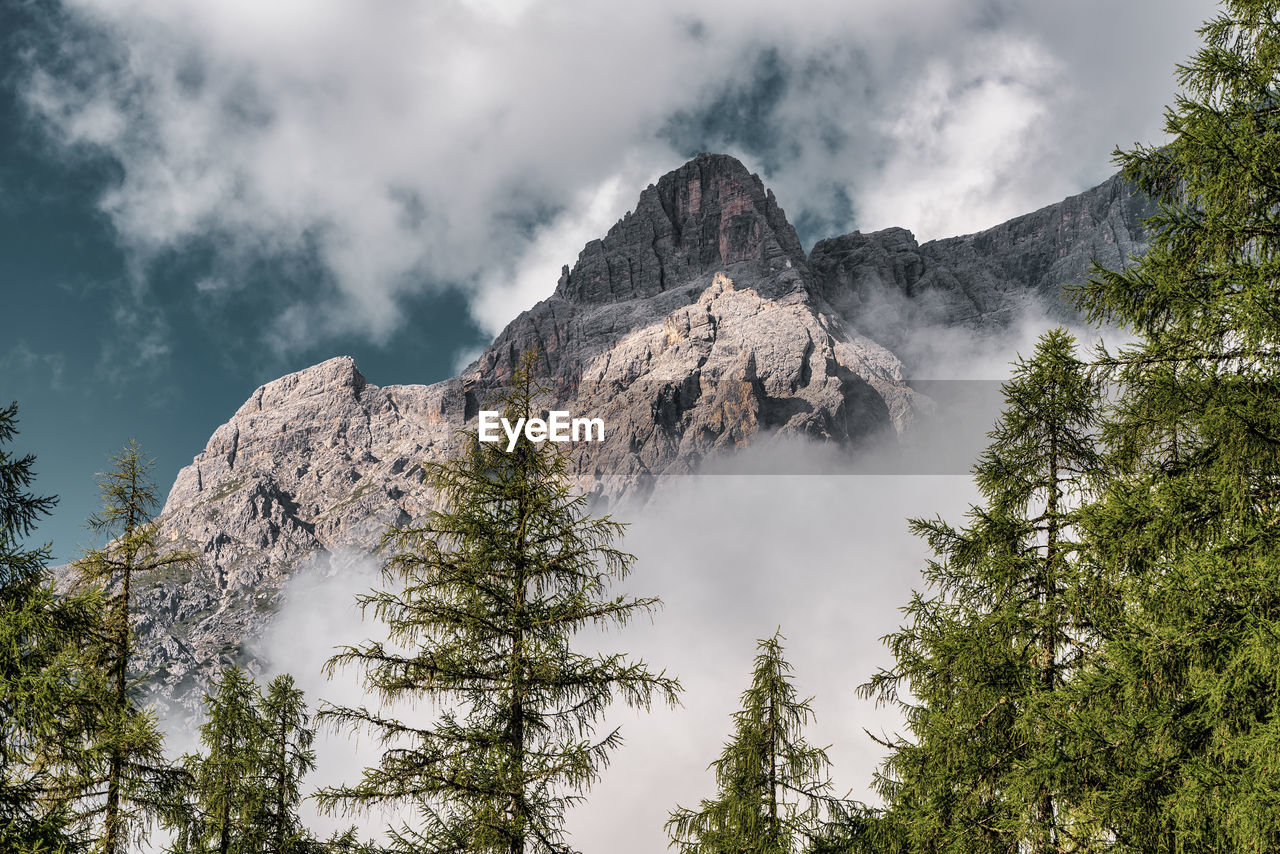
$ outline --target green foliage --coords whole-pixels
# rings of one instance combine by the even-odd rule
[[[174,851],[183,854],[209,851],[224,854],[246,854],[260,850],[262,829],[256,823],[263,809],[264,796],[260,768],[262,763],[259,753],[267,735],[266,726],[259,716],[257,706],[261,700],[260,692],[251,678],[239,667],[226,667],[210,686],[204,697],[206,720],[200,727],[200,737],[207,754],[183,756],[183,764],[191,780],[188,796],[192,804],[192,819],[180,827]]]
[[[122,853],[154,818],[178,800],[184,778],[164,757],[162,737],[153,711],[139,707],[133,695],[140,674],[131,672],[132,642],[132,587],[138,575],[196,564],[194,554],[162,544],[156,523],[150,520],[157,507],[156,489],[146,474],[152,463],[144,461],[137,445],[131,442],[112,461],[113,469],[100,477],[103,509],[88,520],[91,528],[109,538],[106,547],[89,551],[74,564],[77,587],[100,591],[105,599],[105,619],[93,637],[99,673],[110,682],[109,697],[103,701],[93,745],[98,761],[95,768],[77,781],[80,819],[88,823],[102,822],[98,850],[106,854]]]
[[[16,435],[17,405],[0,408],[0,850],[66,852],[83,850],[85,840],[76,832],[63,798],[68,781],[83,774],[90,760],[85,747],[95,722],[102,685],[97,680],[83,639],[99,623],[101,601],[95,595],[56,596],[47,566],[50,548],[26,548],[21,541],[32,533],[38,517],[50,513],[55,499],[37,496],[28,490],[33,480],[33,456],[17,457],[3,447]]]
[[[814,839],[806,854],[906,854],[917,850],[908,844],[909,833],[900,820],[898,813],[851,802],[833,809],[831,818]]]
[[[1086,521],[1094,559],[1107,575],[1113,607],[1101,601],[1097,618],[1105,643],[1097,667],[1084,672],[1070,692],[1074,742],[1080,744],[1081,770],[1093,783],[1089,807],[1114,835],[1116,851],[1275,851],[1280,844],[1280,670],[1276,640],[1280,632],[1280,290],[1280,4],[1274,0],[1231,0],[1200,30],[1204,45],[1177,73],[1184,92],[1165,116],[1170,143],[1118,153],[1126,177],[1159,201],[1150,251],[1134,266],[1115,272],[1098,270],[1077,296],[1094,317],[1130,325],[1140,336],[1138,342],[1099,359],[1122,390],[1104,434],[1114,475]]]
[[[57,501],[54,497],[38,496],[28,490],[35,476],[32,470],[35,460],[34,456],[14,457],[11,451],[0,450],[0,552],[4,562],[0,566],[0,589],[9,590],[24,582],[41,576],[47,565],[49,548],[31,550],[20,547],[20,541],[31,534],[38,518],[49,514]],[[0,409],[0,443],[10,443],[17,432],[17,402]]]
[[[297,810],[301,802],[301,779],[315,767],[314,734],[301,690],[296,687],[292,676],[284,674],[273,679],[260,706],[262,719],[267,731],[263,743],[265,750],[262,764],[265,790],[261,821],[270,851],[282,854],[300,850],[308,838],[297,817]]]
[[[301,693],[287,674],[271,681],[265,698],[255,682],[239,667],[227,667],[204,695],[206,720],[199,729],[206,753],[185,755],[182,762],[192,782],[184,806],[168,815],[168,823],[176,830],[172,854],[261,854],[302,854],[317,848],[296,817],[302,777],[314,768],[315,756],[311,746],[315,735]]]
[[[702,801],[698,811],[677,807],[666,825],[673,845],[683,854],[792,854],[815,842],[823,825],[824,812],[838,801],[830,796],[829,763],[825,751],[806,744],[801,731],[814,717],[808,700],[799,700],[790,677],[791,666],[783,659],[780,631],[771,638],[760,640],[750,687],[742,695],[742,708],[734,714],[734,734],[719,758],[711,764],[719,790],[717,798]]]
[[[307,854],[385,854],[385,849],[368,842],[362,842],[358,836],[357,829],[353,826],[344,831],[334,832],[328,840],[321,842],[312,842],[310,847],[306,849]]]
[[[420,821],[390,832],[396,851],[568,852],[562,825],[566,808],[582,798],[621,739],[617,729],[595,736],[595,725],[613,699],[646,709],[655,698],[676,704],[679,682],[622,656],[576,652],[569,641],[583,628],[622,624],[659,606],[658,600],[609,596],[609,585],[626,577],[633,558],[612,546],[623,527],[610,519],[585,517],[585,498],[572,493],[566,482],[566,458],[556,445],[521,440],[513,451],[469,439],[459,459],[425,467],[442,505],[423,525],[391,530],[383,544],[396,550],[383,572],[388,588],[359,598],[361,606],[386,624],[393,646],[373,641],[343,651],[328,663],[329,672],[351,664],[364,669],[366,690],[383,703],[434,701],[443,709],[430,727],[417,726],[368,708],[330,708],[319,713],[335,725],[372,730],[386,749],[379,765],[366,769],[359,784],[319,792],[322,807],[364,808],[397,803],[413,806]],[[502,401],[509,419],[536,415],[541,389],[533,377],[533,355],[526,355]]]
[[[877,828],[891,827],[909,850],[949,852],[1050,852],[1076,850],[1096,832],[1073,805],[1071,785],[1060,774],[1064,763],[1060,728],[1051,712],[1053,700],[1069,677],[1082,667],[1095,643],[1089,612],[1094,581],[1075,558],[1079,508],[1099,467],[1092,438],[1100,397],[1083,364],[1074,357],[1074,340],[1060,329],[1043,336],[1031,360],[1018,362],[1013,377],[1003,388],[1007,405],[973,474],[986,504],[970,510],[968,528],[956,529],[942,521],[913,520],[911,529],[927,539],[937,557],[924,573],[934,595],[915,594],[905,611],[908,625],[886,639],[897,664],[875,675],[861,692],[902,708],[912,738],[894,742],[877,785],[889,809]]]
[[[890,639],[899,666],[873,680],[872,691],[894,700],[904,682],[916,699],[904,702],[914,742],[895,745],[880,784],[889,806],[879,819],[907,849],[948,851],[1103,850],[1119,852],[1274,851],[1280,844],[1280,657],[1280,359],[1280,1],[1226,0],[1220,14],[1202,28],[1203,46],[1178,72],[1184,93],[1167,113],[1168,144],[1118,153],[1126,177],[1159,202],[1150,251],[1122,271],[1097,270],[1076,296],[1093,318],[1129,326],[1139,339],[1113,353],[1101,349],[1097,366],[1115,390],[1099,430],[1102,471],[1090,501],[1060,518],[1077,547],[1060,542],[1056,567],[1044,522],[1028,540],[1030,514],[1017,509],[1031,488],[1046,511],[1054,500],[1018,466],[990,465],[1019,446],[1004,434],[979,466],[979,483],[988,502],[964,532],[917,522],[943,560],[930,571],[940,595],[911,603],[912,626]],[[1009,397],[1015,411],[1042,396],[1030,386],[1027,395]],[[1051,448],[1045,435],[1027,447]]]

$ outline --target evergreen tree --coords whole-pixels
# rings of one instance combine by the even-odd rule
[[[56,596],[47,566],[51,547],[27,548],[21,543],[33,530],[38,517],[49,514],[55,500],[29,492],[34,476],[32,455],[17,457],[3,447],[16,435],[17,404],[0,408],[0,851],[73,851],[82,849],[83,839],[76,833],[62,797],[71,779],[84,775],[90,758],[85,746],[94,725],[102,694],[82,640],[99,622],[101,601],[93,595]]]
[[[102,759],[101,771],[86,781],[83,796],[90,804],[82,813],[87,819],[101,814],[101,854],[118,854],[127,848],[129,834],[149,822],[176,798],[180,777],[164,758],[162,739],[153,712],[139,708],[132,694],[137,674],[131,673],[133,584],[138,576],[194,564],[197,558],[189,552],[167,547],[160,540],[156,523],[150,520],[157,506],[155,487],[146,474],[152,463],[144,461],[136,443],[130,442],[112,462],[113,469],[102,476],[103,510],[89,519],[90,528],[108,537],[107,546],[89,551],[74,564],[78,587],[103,590],[107,600],[106,620],[99,634],[99,665],[111,680],[111,698],[103,712],[97,747]]]
[[[311,746],[314,734],[301,692],[287,673],[271,681],[265,698],[254,680],[238,667],[225,668],[203,696],[206,719],[199,729],[205,753],[184,755],[183,764],[192,782],[183,805],[166,817],[175,834],[171,854],[302,854],[323,848],[304,831],[297,817],[302,777],[314,768],[315,756]]]
[[[239,667],[231,666],[224,669],[211,684],[204,697],[206,720],[200,727],[201,742],[207,750],[206,755],[186,755],[182,760],[192,782],[187,794],[190,802],[190,819],[178,828],[178,838],[174,848],[175,854],[251,854],[262,850],[264,834],[260,821],[266,797],[263,785],[263,753],[270,736],[267,725],[259,713],[261,694],[255,682]]]
[[[303,850],[308,837],[296,816],[301,799],[301,779],[315,767],[314,734],[301,690],[296,687],[292,676],[284,674],[272,680],[260,707],[262,720],[267,731],[262,759],[265,795],[260,822],[269,850],[275,854],[287,854]]]
[[[711,764],[720,793],[714,800],[703,800],[696,811],[677,806],[666,825],[673,844],[683,854],[791,854],[805,849],[819,837],[826,808],[838,803],[830,794],[829,762],[824,751],[806,744],[801,730],[814,719],[809,700],[799,700],[790,676],[791,667],[784,659],[780,631],[771,638],[760,640],[750,687],[742,693],[742,708],[734,714],[734,734],[719,759]]]
[[[568,852],[562,825],[566,808],[581,799],[620,740],[618,729],[595,737],[595,724],[615,697],[632,706],[647,707],[655,697],[676,704],[679,683],[621,655],[586,655],[570,646],[575,633],[590,626],[619,625],[658,606],[658,599],[609,598],[608,586],[625,577],[634,558],[612,546],[623,526],[611,520],[585,517],[585,497],[573,494],[566,482],[566,457],[558,445],[531,443],[522,437],[513,450],[470,438],[458,460],[425,466],[443,506],[419,526],[391,530],[384,543],[397,550],[383,572],[389,588],[359,598],[362,606],[387,624],[390,639],[406,651],[374,641],[346,649],[329,661],[329,671],[351,664],[364,669],[366,689],[384,703],[429,700],[448,704],[430,727],[419,727],[367,708],[329,708],[319,714],[334,724],[372,730],[386,748],[379,765],[366,769],[359,784],[321,791],[317,798],[326,809],[406,802],[421,816],[420,825],[391,831],[394,850],[421,852]],[[536,415],[541,389],[534,377],[535,357],[527,353],[502,400],[509,420]]]
[[[1148,253],[1125,271],[1097,271],[1077,296],[1095,319],[1127,325],[1138,334],[1138,343],[1098,357],[1122,391],[1104,433],[1115,475],[1086,522],[1093,557],[1109,578],[1118,608],[1099,600],[1105,655],[1073,686],[1074,738],[1093,788],[1090,805],[1122,851],[1275,851],[1280,846],[1280,672],[1276,654],[1280,624],[1280,289],[1280,1],[1225,0],[1220,13],[1200,29],[1204,45],[1177,73],[1183,93],[1165,114],[1169,143],[1117,153],[1126,177],[1159,202]]]
[[[909,624],[886,639],[897,664],[863,685],[862,693],[901,707],[911,738],[893,743],[878,784],[889,813],[869,827],[892,827],[908,850],[927,852],[1057,852],[1078,849],[1095,833],[1072,803],[1062,772],[1061,728],[1050,711],[1055,696],[1096,645],[1086,607],[1094,583],[1075,556],[1079,508],[1099,465],[1092,438],[1100,398],[1085,366],[1074,357],[1074,340],[1061,329],[1043,335],[1031,360],[1020,361],[1004,390],[1006,407],[973,474],[986,505],[972,508],[969,527],[958,530],[942,521],[912,520],[912,531],[926,538],[937,557],[924,573],[934,595],[915,594],[905,611]]]
[[[325,842],[312,842],[306,854],[386,854],[385,850],[370,842],[362,842],[358,837],[357,828],[353,826],[342,832],[335,831]]]

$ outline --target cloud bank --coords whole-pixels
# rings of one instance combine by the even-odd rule
[[[405,300],[417,294],[456,288],[469,295],[473,316],[491,333],[553,289],[561,265],[623,214],[642,187],[699,150],[728,150],[762,173],[805,238],[903,224],[923,239],[972,231],[1059,199],[1105,177],[1112,146],[1157,137],[1160,107],[1172,94],[1171,66],[1194,47],[1193,27],[1214,10],[1208,0],[1115,4],[1087,0],[1062,8],[994,0],[915,0],[893,4],[709,0],[691,8],[673,0],[605,7],[587,0],[368,4],[347,0],[263,3],[183,0],[67,0],[25,53],[24,100],[63,157],[103,159],[118,176],[99,202],[132,262],[140,302],[156,262],[183,253],[207,259],[208,274],[163,286],[218,296],[223,311],[234,311],[257,263],[272,261],[269,336],[279,350],[353,334],[382,342],[405,322]]]

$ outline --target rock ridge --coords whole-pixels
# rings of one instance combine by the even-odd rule
[[[918,362],[916,340],[939,328],[992,332],[1007,327],[1028,309],[1040,313],[1051,323],[1081,319],[1063,292],[1063,285],[1084,282],[1094,261],[1110,269],[1123,269],[1148,248],[1142,220],[1155,213],[1155,205],[1117,175],[1096,187],[978,233],[920,243],[904,228],[891,228],[866,234],[857,232],[818,241],[807,259],[819,294],[853,326],[889,348],[910,364]]]

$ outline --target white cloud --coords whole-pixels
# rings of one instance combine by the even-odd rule
[[[574,843],[583,850],[660,851],[668,842],[662,828],[670,810],[714,794],[714,778],[707,768],[731,733],[731,717],[748,682],[756,641],[781,626],[798,693],[813,697],[817,720],[805,734],[815,746],[829,746],[837,790],[865,800],[875,800],[869,786],[883,751],[862,730],[878,732],[900,729],[898,713],[857,697],[856,688],[891,660],[879,639],[900,625],[900,609],[918,584],[927,548],[907,531],[907,516],[960,516],[974,492],[967,477],[763,476],[729,474],[688,477],[637,515],[622,545],[637,556],[636,571],[625,587],[639,595],[661,594],[666,607],[653,624],[636,624],[607,638],[610,647],[626,650],[678,675],[684,686],[683,709],[615,714],[627,740],[585,806],[570,819]],[[785,452],[805,458],[812,451],[793,446]]]
[[[434,287],[466,287],[482,327],[492,330],[553,289],[559,270],[655,177],[682,159],[662,133],[675,116],[698,116],[726,92],[745,86],[762,56],[774,56],[783,75],[784,95],[706,137],[772,170],[768,180],[789,214],[834,230],[898,222],[926,234],[971,230],[1104,178],[1109,147],[1118,140],[1151,137],[1171,91],[1167,69],[1193,45],[1193,25],[1212,11],[1210,0],[1138,3],[1119,11],[1103,0],[1083,0],[1065,12],[953,0],[919,0],[896,4],[709,0],[693,8],[673,0],[605,7],[587,0],[368,4],[347,0],[207,3],[196,0],[67,0],[74,29],[34,58],[25,93],[36,115],[73,157],[89,149],[117,161],[122,179],[100,201],[140,271],[153,259],[197,242],[216,251],[219,278],[233,278],[256,258],[317,255],[323,275],[302,273],[278,296],[273,340],[282,351],[326,337],[355,334],[382,341],[405,321],[401,297]],[[1129,35],[1140,20],[1164,38],[1132,42]]]
[[[1036,42],[993,37],[976,41],[975,48],[957,63],[939,59],[927,62],[901,111],[883,124],[893,152],[864,195],[863,216],[867,230],[907,224],[921,241],[978,230],[1029,211],[1046,188],[1042,185],[1019,185],[1015,178],[1026,171],[1025,159],[1043,147],[1044,119],[1052,102],[1062,99],[1054,88],[1064,84],[1061,66]],[[1066,196],[1075,189],[1066,175],[1048,178],[1052,195]]]
[[[50,388],[61,389],[67,360],[63,354],[54,352],[42,353],[33,350],[25,340],[20,339],[10,344],[7,351],[0,352],[0,373],[23,382],[33,380],[47,382]]]
[[[590,240],[600,237],[622,216],[637,194],[635,189],[653,171],[627,167],[580,192],[569,204],[564,214],[538,230],[513,265],[508,266],[499,260],[483,278],[472,303],[471,312],[485,333],[496,335],[517,314],[549,296],[565,264],[572,265],[582,247]]]
[[[324,664],[343,647],[357,646],[370,639],[387,640],[382,624],[363,619],[355,597],[383,586],[378,562],[366,555],[340,553],[324,564],[304,567],[286,586],[284,606],[261,641],[259,651],[268,665],[259,683],[264,686],[277,675],[289,673],[304,693],[308,710],[313,714],[325,704],[357,708],[373,703],[362,685],[363,674],[357,670],[340,670],[332,680],[323,675]],[[303,783],[309,793],[323,787],[357,783],[362,768],[376,763],[381,754],[375,737],[368,733],[345,733],[321,725],[316,738],[317,767]],[[308,829],[322,839],[353,824],[353,816],[320,814],[310,798],[303,803],[300,813]],[[365,837],[380,836],[388,818],[380,814],[368,821],[355,816],[354,822],[367,828]],[[406,710],[398,710],[403,721]]]

